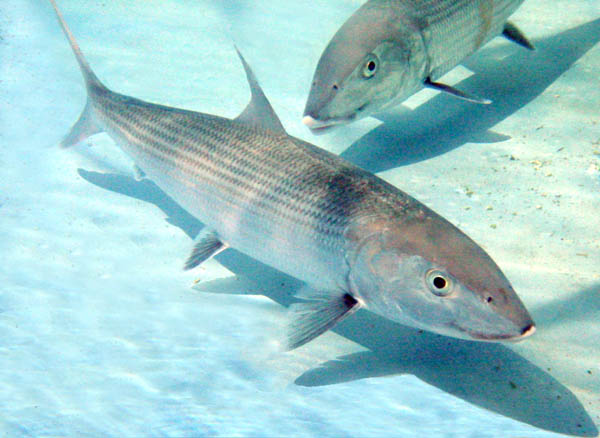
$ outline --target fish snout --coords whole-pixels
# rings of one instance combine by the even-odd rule
[[[534,334],[536,330],[536,326],[533,322],[532,323],[528,325],[521,331],[521,335],[517,338],[514,340],[521,340]]]
[[[317,119],[310,115],[305,114],[301,122],[310,129],[314,134],[319,134],[334,127],[336,123],[329,121],[322,121]]]
[[[530,322],[523,326],[520,330],[519,334],[516,335],[508,338],[507,337],[506,341],[513,342],[518,342],[534,334],[536,330],[536,327],[532,320]]]
[[[519,341],[534,334],[536,330],[535,324],[530,314],[523,303],[510,284],[498,289],[498,294],[490,294],[486,300],[491,309],[502,317],[507,319],[510,323],[512,335],[506,337],[505,340],[510,341]]]
[[[313,116],[306,114],[305,114],[302,120],[302,123],[309,128],[317,128],[321,126],[323,122],[321,122],[313,117]]]
[[[488,291],[478,298],[476,307],[467,306],[467,312],[460,313],[461,319],[456,321],[462,328],[467,336],[473,340],[492,342],[515,342],[520,341],[534,334],[536,330],[534,321],[522,302],[509,285],[498,290],[497,294],[493,294]]]
[[[307,127],[312,130],[319,130],[330,126],[332,124],[328,121],[328,117],[324,116],[324,112],[325,102],[315,96],[314,90],[311,90],[304,110],[302,122]]]
[[[305,111],[303,116],[302,123],[310,129],[315,134],[320,134],[337,126],[347,124],[354,120],[356,118],[356,114],[352,113],[349,115],[337,117],[325,116],[318,111]]]
[[[494,333],[474,331],[467,331],[469,337],[474,340],[492,342],[496,342],[500,341],[505,342],[517,342],[521,341],[535,333],[536,327],[532,320],[523,326],[514,330],[506,331],[499,333]]]
[[[331,106],[340,88],[336,83],[330,86],[329,83],[325,84],[322,80],[315,80],[312,84],[303,114],[303,123],[312,131],[317,133],[327,128],[330,128],[335,125],[340,124],[340,120],[331,113]]]

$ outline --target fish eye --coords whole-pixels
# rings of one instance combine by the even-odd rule
[[[367,58],[363,66],[363,69],[362,74],[364,78],[368,79],[372,77],[376,74],[378,68],[379,62],[379,60],[376,55],[372,54],[370,54]]]
[[[438,296],[443,297],[448,296],[452,291],[452,281],[446,273],[436,269],[432,269],[426,272],[426,281],[429,288],[432,293]]]

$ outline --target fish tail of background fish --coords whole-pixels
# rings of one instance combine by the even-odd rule
[[[524,0],[417,0],[409,2],[413,5],[415,13],[423,28],[423,34],[430,62],[431,79],[435,80],[450,70],[475,51],[496,36],[501,34],[508,19]]]

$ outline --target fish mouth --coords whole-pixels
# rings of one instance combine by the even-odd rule
[[[364,103],[354,110],[343,115],[325,118],[320,118],[314,116],[315,113],[324,111],[322,109],[316,111],[306,108],[304,114],[302,121],[304,125],[308,127],[314,134],[320,134],[329,130],[337,126],[348,124],[364,116],[365,111],[368,106],[368,103]]]
[[[326,132],[340,125],[346,124],[351,122],[354,118],[354,116],[344,117],[332,119],[322,120],[316,119],[312,116],[307,114],[302,118],[302,123],[306,126],[315,134],[321,134]]]
[[[490,334],[479,332],[471,331],[467,330],[466,332],[472,339],[480,341],[494,342],[498,341],[513,342],[518,342],[534,334],[536,330],[535,324],[531,323],[525,326],[518,334]]]

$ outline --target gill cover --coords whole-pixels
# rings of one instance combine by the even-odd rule
[[[506,278],[490,257],[469,238],[445,220],[431,212],[427,219],[407,224],[400,229],[387,228],[380,232],[371,234],[361,243],[351,264],[349,279],[352,292],[374,312],[403,324],[453,337],[482,341],[515,340],[533,333],[534,327],[532,319]]]

